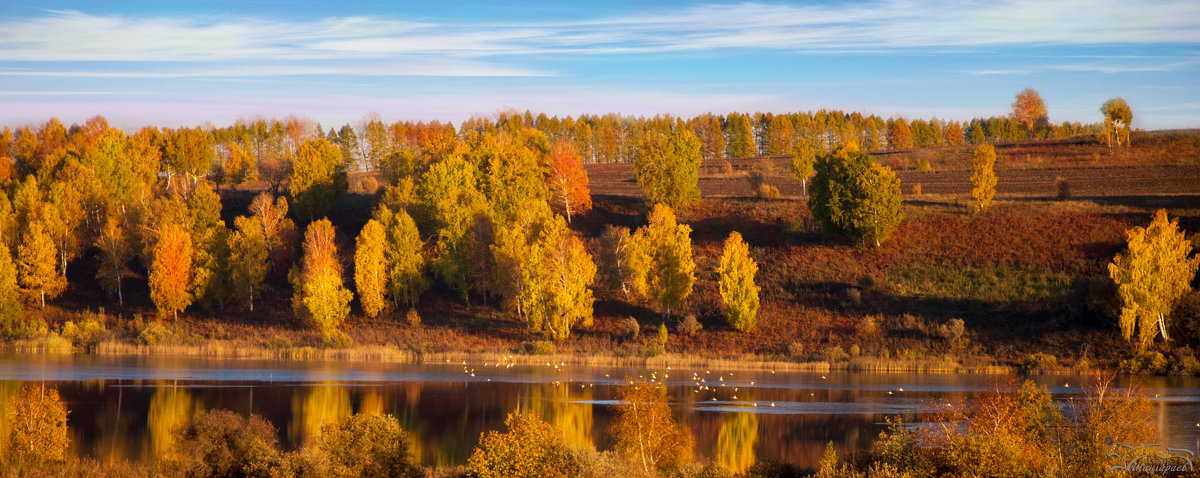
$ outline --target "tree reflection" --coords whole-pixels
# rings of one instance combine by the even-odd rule
[[[758,419],[756,414],[744,412],[732,412],[724,414],[716,445],[715,454],[719,464],[737,473],[741,473],[749,469],[755,462],[755,447],[758,437]]]
[[[565,435],[567,444],[572,447],[594,447],[593,430],[594,423],[592,402],[593,394],[592,389],[564,383],[558,383],[532,388],[529,403],[530,409],[539,414],[541,418],[555,427]]]
[[[173,431],[178,427],[187,423],[200,408],[199,404],[187,389],[161,383],[156,388],[151,400],[147,415],[147,425],[151,440],[152,456],[161,457],[169,450],[173,440]]]
[[[299,393],[293,394],[291,407],[292,416],[287,428],[288,436],[291,443],[301,446],[310,446],[323,425],[330,423],[338,423],[351,415],[351,401],[349,392],[346,387],[331,383],[311,387],[302,397]]]
[[[21,388],[21,382],[17,381],[0,381],[0,450],[7,450],[8,441],[12,428],[9,416],[10,406],[10,398]]]

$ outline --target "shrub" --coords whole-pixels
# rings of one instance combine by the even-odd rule
[[[950,342],[955,343],[961,339],[965,332],[964,320],[955,317],[946,323],[939,326],[938,331],[940,336]]]
[[[409,308],[406,314],[406,320],[409,325],[413,327],[419,326],[421,324],[421,320],[420,316],[418,312],[415,308]]]
[[[874,275],[868,274],[863,274],[858,278],[857,283],[858,287],[864,292],[871,292],[876,290],[879,285],[878,280]]]
[[[702,326],[697,319],[694,314],[688,314],[677,323],[677,333],[681,335],[693,336],[701,330]]]
[[[927,160],[923,159],[917,159],[915,162],[915,171],[928,171],[932,170],[931,164]]]
[[[650,357],[654,357],[665,353],[665,349],[664,345],[659,343],[656,341],[648,341],[641,346],[638,350],[638,354],[643,357],[649,358]]]
[[[619,335],[627,340],[636,340],[640,333],[640,325],[636,319],[630,316],[620,321],[618,326]]]
[[[70,441],[67,428],[67,416],[69,412],[61,400],[57,388],[26,384],[9,399],[8,421],[10,428],[6,452],[6,456],[9,464],[19,469],[32,469],[47,463],[60,463],[65,461]]]
[[[137,343],[144,345],[154,345],[167,342],[174,336],[174,332],[160,322],[156,321],[143,328],[142,328],[136,339]]]
[[[861,305],[862,300],[861,291],[856,288],[847,288],[845,295],[846,295],[845,299],[842,303],[842,307],[856,307]]]
[[[788,356],[797,361],[805,361],[809,359],[808,349],[804,343],[800,341],[793,341],[788,344],[787,350]]]
[[[831,364],[837,362],[846,361],[849,357],[847,353],[839,346],[830,345],[822,348],[820,355],[823,360]]]
[[[348,348],[352,343],[352,339],[346,334],[340,330],[336,329],[333,329],[323,332],[323,344],[329,348],[340,349]]]
[[[657,475],[648,473],[636,465],[627,460],[619,454],[613,451],[600,452],[591,447],[582,447],[578,448],[570,448],[568,453],[569,469],[566,473],[567,476],[578,478],[657,478]]]
[[[229,410],[207,410],[197,413],[187,425],[178,429],[166,461],[188,476],[273,476],[285,466],[277,446],[278,438],[274,427],[266,420],[256,415],[243,419],[241,415]]]
[[[292,344],[291,340],[286,337],[277,334],[268,339],[264,344],[265,348],[276,350],[283,350],[291,348]]]
[[[669,339],[667,327],[666,327],[665,323],[660,323],[657,329],[656,338],[657,343],[664,347],[665,347]]]
[[[754,188],[755,197],[759,199],[778,199],[780,194],[778,188],[774,186],[766,184],[761,184]]]
[[[917,196],[921,196],[922,194],[922,185],[919,183],[917,183],[912,186],[911,191],[912,191],[912,195]]]
[[[1023,360],[1020,369],[1025,373],[1043,373],[1047,372],[1049,368],[1057,366],[1058,362],[1057,358],[1051,354],[1040,352],[1036,352],[1026,356]]]
[[[396,418],[391,415],[376,415],[358,414],[348,418],[339,424],[326,424],[318,438],[317,448],[322,455],[328,459],[328,476],[359,477],[385,476],[394,477],[423,477],[423,472],[414,462],[407,434],[401,428]]]
[[[1127,373],[1134,374],[1138,374],[1142,373],[1154,375],[1162,375],[1167,372],[1169,365],[1167,358],[1159,351],[1146,350],[1139,353],[1130,359],[1122,360],[1120,364],[1121,369]]]
[[[1056,198],[1060,201],[1064,201],[1070,199],[1072,196],[1070,185],[1066,179],[1061,177],[1056,177],[1055,182],[1055,186]]]
[[[503,433],[492,431],[487,433],[481,440],[469,459],[468,464],[473,474],[479,478],[565,477],[569,458],[569,451],[561,431],[530,413],[515,412],[508,415],[505,422],[507,431]]]
[[[69,340],[76,346],[86,350],[92,348],[108,335],[105,327],[101,321],[104,315],[98,315],[85,313],[83,319],[77,326],[73,321],[68,321],[62,326],[61,336]]]
[[[531,355],[549,355],[554,353],[555,347],[552,342],[544,340],[540,340],[532,342],[523,342],[520,349],[523,353]]]
[[[859,337],[865,340],[875,339],[880,333],[880,326],[877,319],[873,316],[865,316],[859,323],[857,329],[857,333]]]

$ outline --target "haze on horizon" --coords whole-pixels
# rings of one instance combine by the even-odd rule
[[[55,115],[68,124],[99,114],[118,127],[230,124],[240,117],[303,115],[329,126],[355,122],[372,111],[387,120],[461,120],[510,108],[559,115],[615,113],[633,115],[808,111],[824,108],[896,116],[960,120],[1008,114],[1014,93],[1025,87],[1036,88],[1047,102],[1051,121],[1098,122],[1101,103],[1120,95],[1134,108],[1135,128],[1154,129],[1200,127],[1200,2],[1186,0],[1037,2],[1030,0],[946,3],[933,0],[781,3],[609,2],[569,7],[546,1],[525,2],[516,7],[488,3],[290,2],[115,2],[102,6],[80,1],[5,5],[0,23],[0,125],[38,124]]]

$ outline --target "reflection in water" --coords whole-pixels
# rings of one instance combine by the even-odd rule
[[[385,408],[384,401],[381,395],[375,390],[368,391],[360,400],[359,407],[356,413],[370,415],[382,415],[386,413]]]
[[[11,433],[12,426],[9,419],[10,399],[20,388],[22,383],[18,381],[0,381],[0,450],[7,449],[8,438]]]
[[[593,432],[594,421],[593,414],[593,397],[592,388],[578,385],[559,382],[545,387],[535,387],[530,391],[529,408],[539,414],[541,418],[556,427],[565,435],[568,445],[575,447],[596,447]]]
[[[351,406],[350,395],[347,387],[330,382],[326,382],[309,389],[301,398],[300,394],[293,394],[291,403],[292,417],[287,427],[288,438],[290,442],[300,447],[313,445],[323,426],[330,423],[338,423],[351,415]]]
[[[168,452],[173,441],[173,433],[177,428],[186,424],[196,412],[201,409],[199,404],[188,390],[173,384],[159,383],[151,399],[146,419],[147,426],[150,436],[151,452],[150,456],[161,458]]]
[[[758,440],[758,418],[756,414],[744,412],[733,412],[724,414],[714,453],[718,463],[736,473],[741,473],[749,469],[755,463],[755,446]]]

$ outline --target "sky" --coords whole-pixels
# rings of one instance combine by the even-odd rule
[[[448,2],[216,0],[208,1],[0,1],[0,125],[40,124],[55,115],[68,125],[101,114],[117,127],[227,125],[240,118],[306,116],[328,127],[357,122],[370,113],[388,120],[459,120],[513,109],[564,115],[613,113],[635,115],[805,111],[830,108],[888,117],[962,119],[1009,114],[1015,93],[1028,86],[1040,91],[1053,121],[1099,122],[1099,106],[1110,97],[1123,96],[1134,110],[1134,127],[1149,129],[1200,127],[1200,1],[1026,0],[947,1],[931,0],[752,2],[597,1]]]

